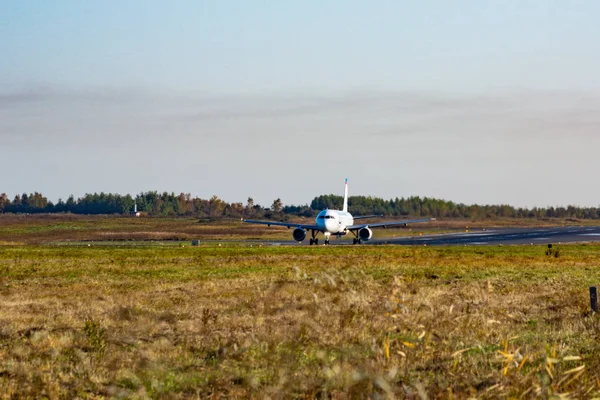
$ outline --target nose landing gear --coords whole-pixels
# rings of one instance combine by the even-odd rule
[[[312,230],[311,235],[312,236],[309,240],[309,244],[312,245],[318,245],[320,240],[316,237],[319,232],[320,231]],[[325,246],[330,244],[330,239],[331,233],[328,232],[324,232],[324,242]]]

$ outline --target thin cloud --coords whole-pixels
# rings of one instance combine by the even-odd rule
[[[3,181],[22,190],[44,190],[51,182],[56,198],[72,192],[70,175],[75,164],[86,186],[83,190],[100,190],[93,183],[104,181],[104,191],[133,191],[150,188],[192,191],[189,185],[206,188],[208,197],[215,193],[230,199],[242,199],[249,194],[264,202],[285,194],[290,202],[308,201],[289,180],[290,174],[309,180],[319,176],[317,192],[333,190],[323,177],[341,174],[363,182],[363,194],[378,193],[392,181],[399,182],[397,187],[380,192],[385,197],[418,194],[463,201],[539,205],[566,203],[590,204],[598,195],[597,189],[586,185],[579,171],[600,169],[594,151],[600,144],[600,97],[589,93],[565,92],[522,92],[455,96],[447,93],[362,91],[315,95],[289,94],[266,96],[212,96],[199,94],[129,90],[71,91],[36,90],[0,94],[0,158],[9,164],[19,163],[23,167]],[[281,183],[282,187],[260,189],[265,176]],[[122,176],[123,169],[136,171],[135,183]],[[227,182],[237,181],[241,173],[246,177],[242,189]],[[191,183],[186,174],[191,171],[198,173],[198,182]],[[561,190],[555,179],[568,183],[569,191]],[[20,163],[25,153],[29,155],[27,164]],[[42,179],[46,171],[52,171],[52,176]]]

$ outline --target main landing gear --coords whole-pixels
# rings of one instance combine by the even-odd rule
[[[359,236],[358,233],[358,231],[352,231],[352,233],[355,237],[353,239],[353,245],[360,244],[362,244],[363,241],[362,240]]]
[[[319,231],[313,230],[311,230],[311,237],[309,241],[309,244],[312,245],[318,245],[319,240],[316,237]]]

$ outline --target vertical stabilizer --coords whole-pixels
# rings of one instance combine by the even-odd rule
[[[348,178],[346,178],[345,182],[345,186],[344,199],[342,212],[346,212],[348,211]]]

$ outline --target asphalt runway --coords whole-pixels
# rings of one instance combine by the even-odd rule
[[[404,237],[381,240],[376,239],[377,231],[374,230],[374,239],[368,243],[373,244],[421,245],[487,245],[548,244],[571,243],[600,242],[600,226],[590,226],[580,227],[526,228],[492,229],[446,234],[417,236],[413,237]]]

